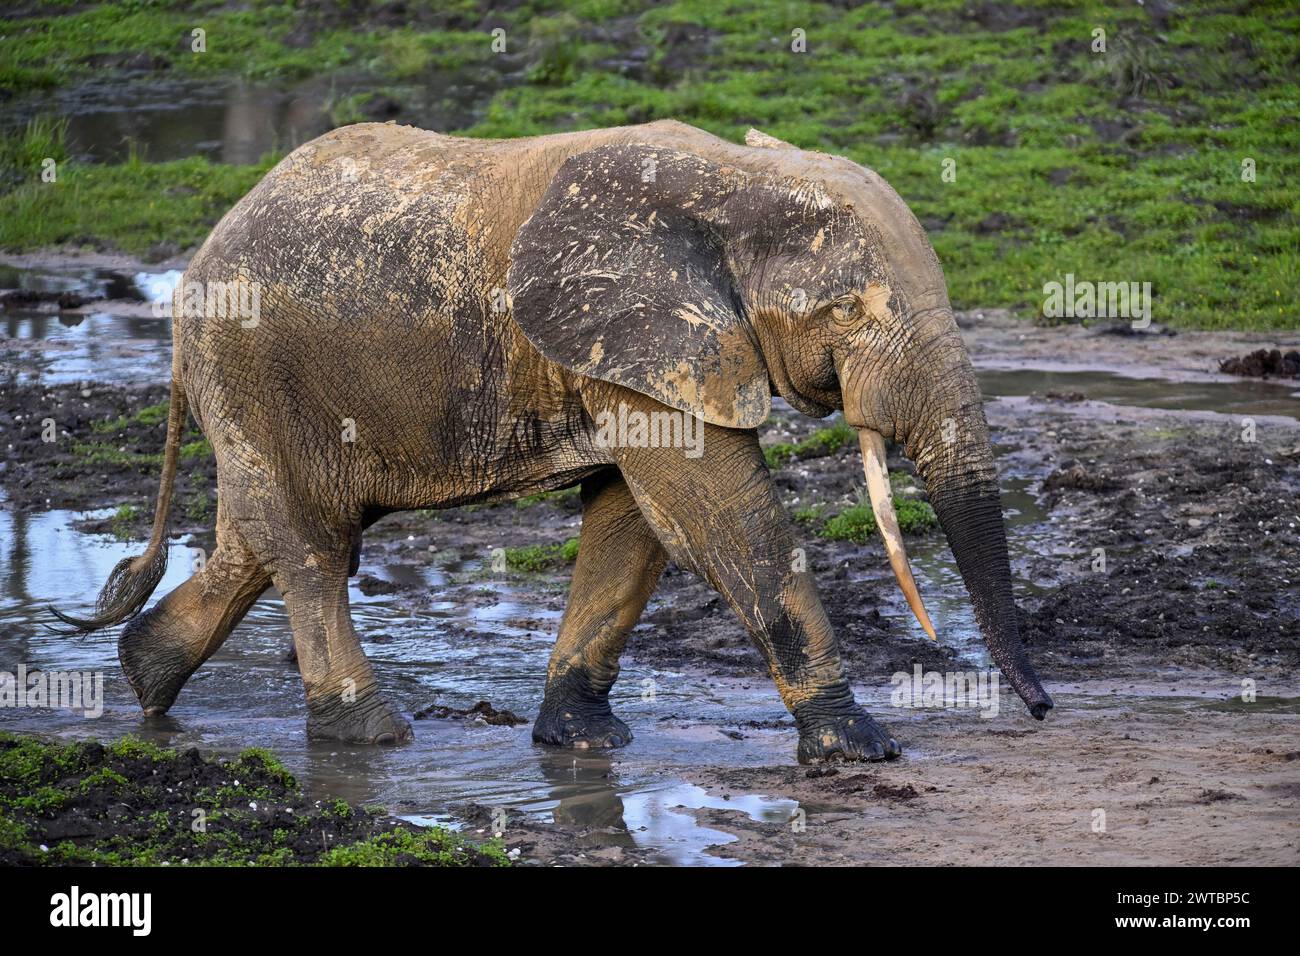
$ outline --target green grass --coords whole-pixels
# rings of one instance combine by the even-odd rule
[[[859,544],[865,544],[876,535],[877,527],[873,511],[869,502],[859,502],[828,519],[817,534],[825,539],[839,541],[849,541]],[[928,503],[910,498],[894,496],[893,501],[901,532],[906,535],[920,534],[938,527],[937,517]]]
[[[128,451],[106,442],[73,442],[72,451],[86,464],[95,466],[136,467],[148,470],[157,470],[161,468],[164,456],[160,453],[145,453]]]
[[[1079,280],[1152,282],[1154,322],[1183,327],[1292,328],[1295,276],[1300,273],[1300,160],[1295,149],[1300,110],[1300,9],[1282,0],[1254,3],[1184,0],[1159,24],[1140,5],[1054,0],[978,5],[959,0],[842,6],[801,0],[588,0],[574,4],[528,0],[492,16],[507,27],[510,82],[493,96],[469,136],[512,136],[676,118],[738,141],[751,124],[800,146],[839,152],[877,170],[893,184],[924,224],[945,266],[951,297],[957,308],[1006,307],[1030,318],[1040,314],[1044,284],[1072,272]],[[343,4],[202,1],[189,7],[147,0],[113,4],[46,4],[35,16],[1,22],[0,84],[18,106],[105,74],[104,57],[143,53],[162,61],[171,75],[217,80],[236,77],[281,83],[350,71],[374,78],[368,89],[435,88],[468,71],[497,69],[476,0],[410,4],[401,25],[370,24]],[[57,185],[38,181],[40,158],[64,156],[59,122],[44,120],[9,132],[0,147],[0,248],[15,250],[57,244],[85,244],[143,254],[162,240],[190,249],[268,167],[233,168],[197,160],[87,168],[61,161]],[[337,124],[361,118],[366,93],[330,104]],[[207,30],[208,52],[191,53],[188,33],[196,24]],[[806,30],[808,52],[790,53],[790,32]],[[1107,32],[1107,53],[1089,48],[1097,26]],[[1242,160],[1255,162],[1256,182],[1242,182]],[[644,64],[625,68],[637,48],[649,51]],[[955,182],[941,176],[947,160],[955,164]]]
[[[167,422],[169,405],[166,401],[141,409],[132,415],[120,415],[115,418],[92,423],[91,430],[97,437],[89,441],[73,441],[72,452],[85,464],[96,466],[127,467],[153,472],[161,470],[164,459],[164,452],[145,452],[129,450],[134,443],[130,432],[141,428],[161,431]],[[211,443],[190,423],[178,452],[181,462],[192,466],[204,464],[214,456]],[[191,482],[200,481],[191,474]]]
[[[92,425],[93,432],[101,433],[115,433],[120,432],[136,424],[155,427],[167,422],[169,410],[169,402],[162,402],[154,405],[144,407],[131,416],[121,415],[114,419],[97,422]]]
[[[129,504],[122,504],[115,512],[110,520],[110,531],[118,541],[125,541],[131,538],[133,524],[140,518],[141,512],[135,507]]]
[[[499,839],[477,844],[443,828],[412,829],[379,810],[363,809],[341,799],[315,803],[304,797],[294,777],[274,755],[262,748],[249,748],[232,759],[210,760],[190,751],[182,754],[130,736],[105,747],[94,740],[70,744],[51,743],[0,732],[0,865],[158,866],[163,865],[274,866],[305,865],[328,866],[507,866],[511,864]],[[133,810],[126,818],[119,815],[121,806]]]
[[[196,523],[206,523],[215,515],[215,507],[205,487],[207,480],[206,476],[201,473],[193,473],[190,477],[190,483],[196,489],[185,507],[186,518]]]
[[[437,866],[462,866],[471,865],[467,855],[465,842],[455,834],[440,828],[430,828],[417,833],[401,830],[386,833],[342,847],[332,849],[319,859],[315,865],[327,867],[387,867],[412,863]],[[498,841],[490,841],[476,847],[478,852],[491,858],[494,865],[501,866],[510,865],[505,852]]]
[[[283,79],[306,76],[359,62],[378,53],[377,40],[364,30],[351,31],[348,23],[318,33],[309,47],[295,48],[282,42],[298,18],[289,4],[266,2],[228,5],[218,0],[204,0],[183,4],[144,0],[128,0],[68,10],[50,4],[46,16],[0,22],[8,47],[0,72],[0,87],[16,90],[50,88],[95,75],[97,59],[120,54],[146,53],[164,63],[170,72],[202,77],[234,74],[253,79]],[[192,31],[197,27],[205,30],[205,51],[195,52]]]
[[[834,454],[857,441],[857,431],[840,419],[831,425],[817,430],[810,435],[796,443],[777,443],[764,448],[764,457],[769,469],[775,470],[790,460],[811,458]]]
[[[255,167],[212,164],[199,156],[165,163],[130,162],[114,166],[64,165],[53,183],[42,182],[35,170],[18,186],[0,197],[0,249],[29,249],[56,245],[89,246],[147,256],[158,243],[173,244],[182,250],[199,245],[218,219],[259,180],[272,163],[271,157]]]
[[[575,503],[580,497],[580,486],[575,485],[564,489],[539,493],[522,497],[515,500],[516,509],[524,510],[544,502],[548,502],[556,504],[564,504]]]
[[[506,565],[512,569],[533,572],[545,570],[557,564],[568,564],[576,561],[579,547],[579,537],[571,537],[561,544],[539,545],[505,548]]]
[[[68,124],[67,118],[52,118],[48,116],[36,116],[30,120],[22,130],[13,132],[0,139],[0,188],[7,190],[19,184],[22,180],[40,176],[47,160],[53,159],[57,165],[67,160],[66,140]]]

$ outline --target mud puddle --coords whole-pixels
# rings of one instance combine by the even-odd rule
[[[613,706],[639,730],[635,748],[610,756],[550,752],[532,745],[530,723],[512,728],[462,720],[417,720],[415,742],[394,750],[308,744],[298,668],[285,660],[291,639],[282,603],[272,591],[258,602],[226,645],[195,675],[166,720],[144,721],[119,669],[113,638],[66,638],[47,629],[46,604],[76,606],[135,545],[74,531],[74,522],[105,517],[108,512],[17,514],[0,512],[0,660],[12,674],[20,662],[29,668],[103,673],[103,715],[97,718],[47,709],[0,709],[0,727],[6,731],[110,740],[132,732],[161,745],[233,754],[255,743],[282,756],[311,798],[342,797],[357,804],[382,805],[417,822],[444,822],[483,813],[509,840],[520,826],[562,823],[596,831],[577,853],[625,846],[638,862],[704,864],[718,862],[705,851],[735,838],[703,826],[678,808],[696,809],[722,802],[762,820],[791,816],[795,805],[758,794],[738,795],[731,802],[708,796],[680,780],[681,768],[696,764],[759,764],[788,759],[796,744],[793,726],[729,736],[719,726],[744,719],[781,724],[784,711],[773,688],[761,681],[721,684],[704,675],[663,672],[628,661]],[[434,602],[414,613],[391,598],[368,596],[352,586],[353,615],[381,681],[397,705],[409,714],[435,701],[462,706],[486,698],[528,717],[535,715],[559,613],[539,606],[526,588],[488,578],[477,590],[493,592],[490,601]],[[171,546],[168,572],[156,593],[163,595],[187,578],[194,547],[212,547],[198,537]],[[362,576],[417,579],[429,588],[446,582],[442,573],[362,566]],[[475,568],[454,564],[452,573],[474,572]]]
[[[513,728],[463,720],[417,720],[415,743],[392,750],[318,746],[305,741],[301,678],[284,658],[291,642],[281,602],[270,592],[188,686],[167,721],[145,723],[117,665],[112,637],[68,640],[41,626],[46,602],[83,609],[119,558],[140,549],[94,533],[124,499],[141,514],[125,533],[141,537],[158,483],[152,471],[81,465],[41,444],[28,420],[53,408],[74,436],[165,399],[169,345],[164,319],[151,326],[114,325],[149,304],[110,298],[68,316],[107,324],[41,337],[24,325],[0,345],[6,378],[31,377],[43,387],[0,388],[7,501],[0,501],[0,670],[27,666],[103,671],[106,713],[97,720],[51,711],[0,711],[0,728],[70,737],[143,734],[163,744],[232,753],[256,743],[277,752],[312,794],[384,806],[418,822],[452,822],[474,835],[498,832],[528,860],[545,863],[1043,862],[1230,862],[1295,861],[1300,765],[1295,755],[1300,640],[1299,431],[1294,410],[1256,411],[1289,398],[1293,386],[1237,381],[1205,371],[1213,361],[1256,344],[1244,337],[1161,337],[1157,343],[1080,334],[1071,346],[1111,371],[1032,366],[985,370],[986,407],[999,461],[1022,631],[1058,707],[1045,724],[1033,723],[1003,686],[998,715],[899,708],[890,699],[892,673],[981,669],[988,663],[948,549],[937,532],[912,539],[913,566],[942,642],[926,641],[894,587],[879,543],[830,541],[805,527],[810,562],[859,699],[905,746],[905,760],[814,775],[795,764],[795,728],[736,618],[696,579],[670,567],[630,641],[612,703],[636,735],[630,747],[609,755],[554,752],[533,747],[528,724]],[[532,719],[565,600],[569,568],[494,576],[482,566],[492,548],[556,544],[578,533],[581,513],[573,496],[538,503],[388,516],[368,531],[351,595],[358,629],[385,689],[408,715],[435,704],[467,709],[482,700]],[[863,478],[857,453],[850,449],[784,464],[773,476],[787,507],[851,504]],[[1001,360],[1063,353],[1023,327],[994,341]],[[764,440],[798,440],[821,426],[776,403]],[[188,545],[211,549],[207,531],[177,540],[159,598],[188,575]],[[143,454],[161,450],[160,429],[139,426],[128,441]],[[191,495],[173,509],[178,528],[209,529],[212,516],[188,518]],[[1090,828],[1096,808],[1109,812],[1111,838]],[[1242,417],[1257,419],[1253,442],[1242,441]],[[1157,347],[1169,362],[1144,381]],[[58,386],[60,377],[120,385]],[[130,264],[113,266],[142,289]],[[64,315],[34,310],[49,327]]]
[[[981,369],[976,372],[985,397],[1038,395],[1050,400],[1069,402],[1094,401],[1115,405],[1174,410],[1209,411],[1235,415],[1274,415],[1300,419],[1300,383],[1283,381],[1243,380],[1224,375],[1217,380],[1197,381],[1139,378],[1118,372],[1086,371],[1055,371],[1036,369],[999,370]]]
[[[145,384],[169,379],[170,370],[171,323],[169,314],[158,315],[154,304],[168,302],[182,273],[175,269],[148,271],[137,268],[115,269],[94,265],[53,271],[0,266],[0,291],[31,293],[31,302],[7,301],[0,313],[0,355],[5,358],[6,371],[22,369],[26,380],[57,384],[93,381],[118,384]],[[70,308],[60,307],[53,295],[71,293],[80,304]]]
[[[238,82],[226,84],[167,78],[95,81],[56,91],[54,100],[33,97],[10,104],[6,114],[15,127],[44,112],[67,118],[67,147],[72,157],[85,162],[121,163],[135,154],[155,163],[198,155],[225,164],[244,165],[256,163],[272,151],[283,154],[341,124],[395,119],[443,133],[468,127],[480,119],[495,92],[511,80],[518,67],[513,58],[493,58],[489,63],[438,76],[436,82],[396,84],[353,73],[314,78],[288,87]]]

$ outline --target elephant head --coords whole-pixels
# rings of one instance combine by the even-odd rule
[[[513,242],[508,284],[515,319],[531,342],[548,358],[580,374],[623,385],[717,425],[751,430],[767,419],[773,392],[810,416],[823,417],[838,408],[859,432],[868,489],[896,578],[923,627],[934,635],[913,579],[892,507],[884,458],[885,438],[900,443],[924,480],[969,592],[977,621],[997,664],[1038,719],[1053,705],[1025,656],[1018,630],[994,461],[978,386],[954,319],[939,261],[912,213],[881,177],[844,159],[800,151],[760,134],[751,134],[750,149],[732,147],[714,154],[633,143],[600,146],[567,159]]]

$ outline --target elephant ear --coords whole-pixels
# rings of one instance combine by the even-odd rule
[[[512,246],[508,285],[514,318],[528,339],[548,358],[577,373],[630,388],[716,425],[749,429],[765,420],[771,408],[767,368],[739,298],[718,231],[723,202],[748,182],[743,174],[687,153],[643,145],[601,146],[568,159],[552,180],[535,212],[520,230]]]

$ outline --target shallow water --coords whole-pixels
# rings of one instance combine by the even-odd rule
[[[795,754],[796,734],[771,682],[759,673],[744,681],[662,671],[628,660],[613,694],[614,708],[637,733],[633,746],[609,755],[555,752],[532,745],[529,724],[508,728],[455,720],[419,720],[413,744],[391,749],[314,744],[305,740],[301,679],[285,658],[291,642],[282,601],[271,591],[259,601],[225,646],[193,677],[167,719],[145,721],[118,668],[114,637],[68,638],[46,629],[46,604],[82,609],[117,561],[140,548],[73,529],[80,516],[69,512],[19,513],[0,507],[0,670],[15,672],[18,666],[103,673],[106,711],[97,720],[53,710],[0,710],[0,729],[106,739],[134,732],[165,745],[232,753],[251,745],[267,746],[282,756],[310,794],[384,806],[420,822],[442,822],[465,802],[503,809],[508,819],[519,814],[605,828],[592,847],[636,846],[662,863],[733,864],[707,851],[734,838],[696,822],[692,808],[730,809],[766,821],[787,821],[799,807],[790,801],[739,792],[724,801],[682,781],[686,767],[787,765]],[[483,699],[529,718],[536,714],[559,614],[537,598],[547,583],[536,578],[482,575],[483,601],[438,601],[413,613],[403,597],[351,595],[354,619],[386,692],[408,714],[435,702],[463,708]],[[145,302],[129,316],[96,311],[80,317],[32,311],[2,314],[9,336],[45,347],[44,381],[166,382],[170,359],[168,321],[150,317]],[[980,373],[986,395],[1074,392],[1122,404],[1300,416],[1284,387],[1232,380],[1185,385],[1102,374],[1025,371]],[[952,556],[939,535],[912,544],[913,569],[941,639],[981,667],[987,664]],[[1007,474],[1002,485],[1017,593],[1031,593],[1037,584],[1023,575],[1028,560],[1060,548],[1025,475]],[[0,272],[0,286],[87,291],[130,285],[142,300],[165,299],[176,273],[127,275],[91,270],[40,273]],[[431,568],[363,563],[360,572],[436,590],[476,569],[470,564],[444,564]],[[163,596],[189,576],[190,548],[173,543],[169,568],[155,595]],[[896,722],[910,719],[887,707],[890,685],[857,688],[860,701]],[[883,611],[905,629],[917,626],[891,585]],[[749,730],[737,741],[722,730],[748,720],[777,726]],[[887,579],[887,567],[862,567],[863,577]]]
[[[282,602],[273,590],[262,598],[219,652],[193,677],[166,719],[145,721],[118,667],[114,636],[68,637],[50,631],[45,607],[82,608],[119,560],[140,546],[74,530],[78,519],[108,517],[109,509],[83,514],[59,510],[32,514],[0,510],[0,670],[78,670],[104,675],[104,713],[95,720],[62,710],[0,709],[0,729],[77,738],[138,734],[166,746],[234,753],[250,745],[267,746],[282,757],[311,795],[381,805],[422,822],[444,822],[450,809],[467,802],[504,810],[508,818],[517,813],[607,829],[591,846],[637,846],[658,862],[733,865],[706,850],[734,838],[697,823],[689,809],[729,809],[766,821],[789,821],[798,805],[761,794],[733,793],[724,801],[684,782],[679,775],[688,766],[759,766],[791,761],[797,736],[772,683],[760,674],[741,680],[656,670],[628,658],[611,699],[637,735],[630,747],[609,755],[550,751],[532,745],[529,723],[512,729],[459,720],[417,720],[415,742],[395,749],[315,744],[305,739],[301,683],[296,667],[285,660],[291,638]],[[402,596],[367,596],[351,588],[352,614],[387,694],[408,714],[435,702],[464,708],[483,698],[527,717],[535,715],[560,614],[536,599],[551,582],[536,578],[487,575],[464,561],[428,570],[404,564],[373,565],[363,561],[361,573],[439,588],[453,574],[479,573],[478,601],[439,601],[414,613]],[[913,566],[943,640],[963,648],[985,663],[950,555],[938,540],[915,546]],[[1030,548],[1042,515],[1020,480],[1007,487],[1013,552]],[[210,537],[171,545],[167,572],[155,595],[162,596],[188,577],[194,547],[212,549]],[[870,709],[886,710],[890,685],[857,688],[859,700]],[[881,612],[915,626],[905,605],[894,601]],[[750,720],[776,728],[746,729],[741,740],[722,732]]]
[[[35,352],[39,371],[25,371],[23,378],[53,385],[93,381],[112,384],[166,383],[170,375],[171,325],[168,315],[155,315],[154,303],[167,303],[181,273],[173,269],[154,272],[126,272],[90,267],[54,271],[23,269],[0,265],[0,288],[50,292],[74,292],[87,296],[106,295],[112,298],[112,306],[96,310],[93,303],[79,311],[54,311],[49,305],[0,310],[0,332]]]
[[[133,732],[166,746],[234,752],[251,745],[268,746],[283,757],[310,794],[390,807],[404,814],[441,821],[450,806],[469,801],[515,813],[600,823],[613,829],[610,843],[642,846],[663,862],[726,863],[703,853],[706,847],[732,838],[699,825],[678,807],[714,806],[717,801],[673,777],[672,768],[695,764],[757,765],[790,759],[795,743],[794,728],[751,732],[738,742],[714,727],[741,719],[769,720],[786,715],[774,688],[767,681],[729,682],[644,668],[629,660],[614,695],[616,709],[638,732],[633,747],[611,756],[551,752],[532,745],[529,724],[510,729],[461,720],[417,720],[415,742],[397,749],[308,744],[298,668],[284,659],[291,642],[283,605],[273,591],[260,600],[224,647],[193,677],[167,719],[145,721],[119,670],[113,636],[67,637],[47,629],[46,604],[80,608],[117,561],[140,547],[73,530],[74,512],[0,513],[0,670],[77,670],[104,674],[104,715],[92,719],[66,711],[23,709],[0,710],[0,729],[104,740]],[[352,594],[353,616],[387,693],[408,714],[435,701],[465,707],[483,698],[527,716],[535,715],[559,613],[530,602],[527,581],[484,579],[498,600],[480,609],[446,601],[414,615],[400,600]],[[757,795],[738,795],[724,806],[766,819],[792,815],[794,804]],[[156,593],[161,597],[188,577],[191,548],[173,543],[167,573]],[[646,680],[654,681],[654,699],[642,699]]]
[[[0,287],[103,294],[140,299],[142,305],[123,314],[118,310],[95,311],[93,304],[82,314],[58,313],[43,309],[14,309],[0,312],[0,326],[8,337],[23,341],[47,343],[40,379],[53,384],[93,380],[112,384],[165,382],[170,369],[170,319],[154,317],[148,304],[168,301],[181,273],[175,270],[142,271],[125,274],[103,269],[19,269],[0,265]],[[1211,375],[1196,382],[1135,378],[1118,371],[1057,371],[1037,369],[977,369],[977,377],[986,398],[1037,395],[1081,395],[1093,401],[1157,409],[1210,411],[1240,415],[1276,415],[1300,419],[1300,385]]]
[[[45,94],[8,104],[6,120],[16,126],[39,114],[53,114],[68,119],[67,147],[71,155],[83,162],[121,163],[134,152],[150,162],[161,162],[199,155],[221,163],[241,165],[256,163],[270,152],[283,154],[343,123],[391,118],[382,112],[365,118],[344,108],[351,95],[373,91],[377,85],[393,92],[402,109],[400,121],[445,133],[472,126],[482,115],[493,94],[508,80],[509,63],[495,56],[483,64],[409,86],[377,84],[364,75],[346,74],[311,79],[287,87],[242,83],[217,83],[162,77],[139,79],[130,83],[93,81],[56,92],[52,103]]]
[[[1015,396],[1082,393],[1088,400],[1148,408],[1219,412],[1237,415],[1276,415],[1300,419],[1300,384],[1237,378],[1222,375],[1222,380],[1188,382],[1134,378],[1110,372],[1090,371],[1048,371],[1033,369],[1006,371],[985,369],[976,371],[984,396]]]

